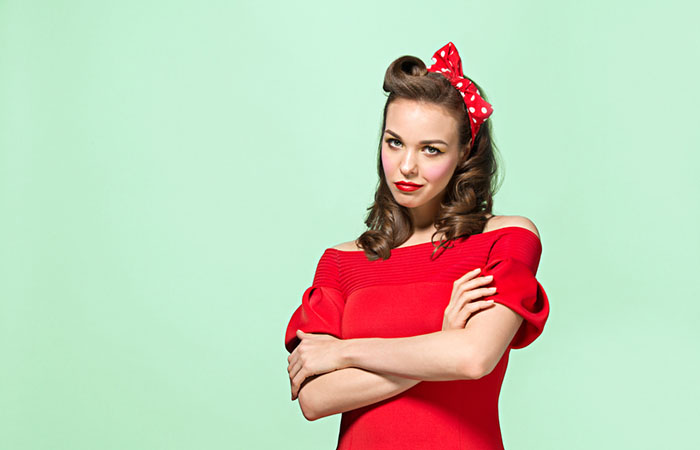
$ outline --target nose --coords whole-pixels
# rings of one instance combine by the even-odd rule
[[[406,151],[400,165],[400,170],[402,174],[406,177],[415,174],[416,166],[416,155],[410,151]]]

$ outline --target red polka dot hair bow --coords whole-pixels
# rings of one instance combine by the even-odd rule
[[[433,64],[426,69],[430,72],[440,73],[447,78],[450,82],[460,93],[464,99],[470,120],[473,142],[482,123],[492,114],[493,110],[492,106],[481,97],[479,91],[473,82],[464,76],[462,69],[461,60],[457,50],[452,42],[449,42],[433,54],[432,58]]]

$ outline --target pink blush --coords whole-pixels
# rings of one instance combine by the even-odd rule
[[[452,166],[448,164],[443,164],[445,165],[431,166],[427,167],[423,169],[423,177],[428,180],[434,183],[438,182],[441,178],[445,177],[449,177],[452,175],[451,172]]]
[[[381,157],[382,164],[385,174],[391,174],[395,168],[392,163],[391,158],[386,158],[384,152],[382,152]]]

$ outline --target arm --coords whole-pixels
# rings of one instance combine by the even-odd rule
[[[345,367],[357,367],[372,371],[418,380],[433,381],[446,381],[472,378],[468,336],[462,330],[449,329],[428,334],[397,338],[361,338],[345,340],[342,355]]]
[[[344,340],[348,345],[341,349],[343,364],[338,370],[309,378],[301,385],[305,388],[299,391],[299,399],[303,410],[307,408],[310,420],[374,403],[402,392],[413,386],[407,384],[412,380],[416,384],[421,380],[476,379],[488,374],[499,361],[522,323],[523,317],[512,309],[501,304],[496,304],[491,308],[477,312],[471,316],[464,329],[446,330],[425,335],[391,339],[377,338]],[[380,386],[375,392],[376,385],[369,385],[373,393],[364,397],[356,394],[357,389],[367,388],[360,376],[373,378]],[[321,405],[314,414],[314,405]],[[498,293],[493,297],[499,302]],[[342,400],[335,404],[336,399]],[[382,386],[388,390],[381,390]]]
[[[470,317],[464,329],[450,329],[423,335],[392,339],[378,338],[349,339],[342,355],[346,366],[354,366],[377,372],[430,381],[439,381],[459,379],[475,379],[486,375],[493,370],[512,341],[524,320],[523,316],[510,307],[497,303],[493,307],[477,312]],[[505,286],[505,296],[502,288],[496,295],[486,297],[482,300],[493,299],[497,302],[505,301],[516,304],[530,316],[538,315],[537,320],[543,323],[548,313],[548,303],[545,295],[539,292],[534,277],[539,259],[539,248],[530,240],[525,241],[522,237],[502,240],[493,250],[496,263],[507,256],[515,255],[528,266],[531,272],[526,277],[525,265],[511,262],[502,267],[506,276],[504,280],[495,277],[496,286]],[[500,226],[515,226],[524,228],[532,232],[539,242],[539,231],[529,219],[519,216],[513,216],[501,221]],[[521,296],[531,300],[536,298],[543,304],[522,308]]]
[[[420,382],[420,380],[409,379],[393,375],[376,373],[353,367],[349,367],[307,378],[299,392],[298,400],[306,419],[312,421],[327,416],[363,407],[392,397],[411,388]]]
[[[477,379],[490,373],[499,361],[522,321],[522,317],[504,305],[497,304],[490,308],[473,314],[464,329],[454,329],[404,338],[367,338],[347,339],[343,357],[350,366],[333,371],[307,378],[299,391],[299,402],[306,419],[312,420],[358,408],[390,398],[413,387],[422,380],[443,381],[462,379]]]
[[[347,367],[357,367],[376,372],[414,379],[430,381],[445,381],[465,379],[477,379],[488,374],[499,361],[521,324],[522,317],[504,305],[496,304],[489,309],[479,311],[471,316],[464,329],[449,329],[422,335],[399,338],[362,338],[346,340],[342,357]]]

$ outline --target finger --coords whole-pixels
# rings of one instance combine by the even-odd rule
[[[480,268],[477,268],[467,272],[459,278],[454,281],[453,283],[453,287],[457,287],[466,281],[467,281],[475,277],[479,274],[481,270]]]
[[[465,282],[461,286],[463,287],[468,286],[467,289],[472,289],[481,286],[487,285],[493,281],[493,275],[487,275],[474,278]]]
[[[290,362],[295,358],[296,358],[298,354],[299,347],[301,344],[301,340],[299,344],[297,344],[297,345],[291,353],[288,358],[288,362],[289,360]]]
[[[298,356],[295,349],[292,353],[288,358],[288,366],[291,366],[298,358]]]
[[[298,398],[301,388],[304,384],[307,378],[302,376],[296,376],[295,378],[291,379],[290,378],[291,392],[291,398],[292,400],[296,400]]]
[[[456,313],[460,315],[461,318],[461,315],[464,311],[474,311],[479,309],[481,305],[485,302],[489,302],[492,300],[475,300],[471,301],[465,301]]]
[[[297,379],[292,379],[291,382],[292,388],[291,386],[292,399],[296,399],[298,395],[299,385],[296,380]]]
[[[293,379],[299,372],[302,369],[303,365],[300,360],[296,360],[288,367],[289,375],[289,377]]]
[[[292,401],[297,399],[300,389],[301,386],[299,385],[295,385],[293,379],[291,385],[292,385],[291,394]]]
[[[484,300],[474,300],[472,301],[468,301],[462,304],[461,308],[456,312],[456,316],[459,317],[459,321],[464,321],[474,312],[479,309]]]
[[[494,305],[496,303],[492,300],[482,300],[475,302],[469,303],[458,313],[460,320],[466,321],[471,315],[480,310],[488,308]]]
[[[288,366],[288,375],[290,379],[292,379],[298,370],[297,367],[298,365],[295,363],[290,363]]]
[[[292,378],[297,377],[300,372],[305,371],[305,367],[302,361],[298,361],[292,368],[291,366],[290,375]]]
[[[475,284],[471,282],[466,283],[458,288],[455,295],[459,299],[466,295],[473,299],[478,298],[483,295],[487,295],[497,292],[491,287],[481,287]],[[457,308],[461,306],[461,302],[454,302],[458,305]],[[490,291],[485,291],[486,288]]]
[[[456,296],[457,291],[464,281],[469,280],[478,275],[481,269],[477,268],[466,273],[462,276],[453,282],[453,286],[450,298],[450,302],[448,305],[448,307],[452,305]]]
[[[303,370],[302,370],[294,377],[293,382],[293,390],[292,394],[295,399],[298,395],[299,390],[302,383],[306,377]]]
[[[476,277],[481,271],[480,267],[468,272],[453,283],[453,287],[450,300],[444,312],[444,317],[446,318],[452,315],[456,311],[461,309],[465,301],[470,301],[484,295],[487,295],[495,293],[495,288],[488,292],[480,291],[472,296],[468,299],[460,298],[465,292],[474,290],[478,287],[489,283],[493,280],[493,276],[491,275]]]
[[[455,281],[454,284],[460,284],[475,277],[481,272],[481,268],[477,268],[467,272]]]
[[[456,304],[458,309],[463,305],[465,301],[469,301],[486,296],[493,295],[497,292],[497,287],[485,287],[483,288],[476,288],[468,290],[460,290],[458,296],[459,294],[459,300]]]
[[[470,317],[474,311],[470,310],[470,308],[465,308],[459,312],[457,316],[457,322],[459,327],[461,328],[465,328],[468,321]]]
[[[443,316],[443,324],[447,324],[447,328],[454,328],[453,324],[459,318],[459,314],[465,303],[472,301],[469,297],[469,293],[462,294],[454,294],[448,306],[444,311]]]
[[[467,272],[461,277],[457,280],[472,278],[476,276],[481,272],[481,268],[479,267],[476,268],[471,270]]]
[[[454,294],[451,298],[449,303],[443,312],[443,316],[446,317],[452,314],[453,308],[454,310],[455,299]]]
[[[492,281],[485,277],[480,277],[482,280],[471,280],[459,286],[455,286],[449,303],[444,311],[444,316],[446,317],[461,309],[464,305],[466,303],[481,297],[495,294],[497,290],[495,287],[483,288],[477,288],[478,283],[486,283]]]

